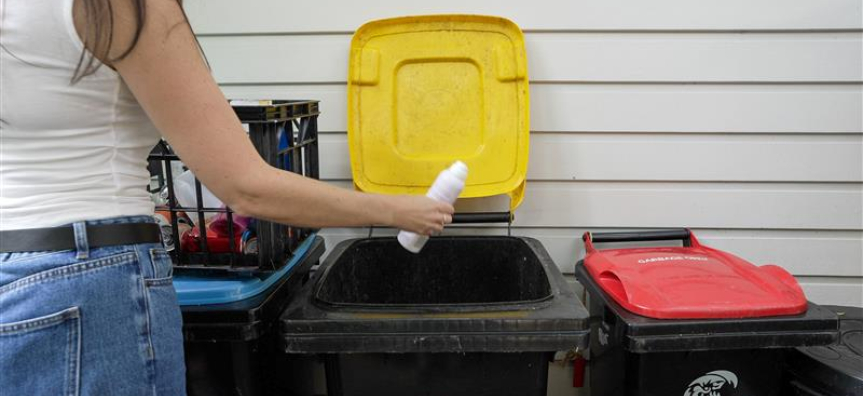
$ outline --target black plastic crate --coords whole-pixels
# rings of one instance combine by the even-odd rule
[[[294,249],[315,230],[284,225],[267,221],[253,219],[251,228],[255,231],[255,243],[245,244],[245,235],[237,240],[234,223],[234,215],[230,208],[209,207],[204,205],[201,183],[195,178],[196,207],[184,207],[179,204],[176,193],[174,169],[171,165],[181,160],[166,141],[161,141],[152,151],[149,157],[149,167],[152,179],[150,191],[161,196],[165,205],[157,205],[156,211],[167,214],[169,226],[163,226],[163,238],[176,267],[183,269],[225,270],[238,271],[270,272],[283,265]],[[234,100],[230,103],[243,124],[248,126],[249,137],[262,158],[272,166],[315,179],[319,178],[319,170],[317,118],[319,114],[319,102],[308,100],[301,101],[283,100]],[[227,218],[227,236],[217,244],[208,237],[208,226],[198,227],[194,238],[187,235],[187,228],[182,225],[185,216],[197,225],[206,224],[205,214],[224,213]],[[184,236],[191,238],[181,242]]]
[[[329,396],[392,395],[538,395],[546,395],[547,367],[555,352],[584,349],[588,335],[587,312],[542,245],[534,239],[517,237],[453,236],[431,238],[420,254],[409,253],[393,238],[371,238],[345,241],[332,250],[317,272],[316,280],[305,287],[280,318],[282,350],[291,355],[318,355],[325,363]]]

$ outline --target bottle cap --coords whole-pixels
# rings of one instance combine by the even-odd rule
[[[462,180],[466,180],[468,173],[468,168],[466,164],[461,161],[457,161],[451,165],[449,169],[450,172],[453,172],[454,175]]]

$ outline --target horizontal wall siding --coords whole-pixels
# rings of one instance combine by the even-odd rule
[[[580,234],[591,231],[690,226],[707,245],[727,250],[758,264],[775,263],[795,273],[811,300],[823,303],[863,305],[863,20],[860,0],[810,1],[727,1],[714,3],[668,0],[640,4],[618,0],[598,2],[559,0],[537,3],[508,0],[405,2],[379,0],[296,2],[257,0],[240,3],[224,0],[186,0],[186,8],[218,81],[229,98],[321,99],[321,178],[349,189],[351,176],[346,137],[346,79],[350,34],[365,21],[393,16],[438,13],[496,14],[514,20],[526,33],[531,101],[531,149],[526,196],[510,232],[540,240],[563,271],[572,274],[576,260],[584,255]],[[367,235],[368,229],[324,229],[329,248],[346,239]],[[505,198],[460,201],[459,211],[506,208]],[[453,227],[447,234],[505,235],[506,226]],[[394,230],[375,230],[376,235],[391,235]]]
[[[788,84],[784,85],[754,84],[610,84],[559,83],[535,84],[530,86],[531,130],[545,132],[707,133],[738,134],[758,133],[807,134],[841,133],[858,135],[863,128],[863,84]],[[343,82],[338,84],[224,85],[223,89],[228,97],[312,98],[321,100],[325,105],[319,124],[320,131],[346,131],[346,87]]]
[[[785,0],[727,0],[720,2],[694,2],[687,0],[656,0],[648,2],[635,2],[624,0],[587,1],[583,0],[548,0],[538,3],[519,0],[440,0],[422,3],[390,0],[347,1],[343,0],[319,0],[311,2],[293,2],[278,0],[248,0],[238,4],[235,0],[185,0],[184,4],[199,34],[303,33],[351,32],[368,20],[408,15],[443,13],[485,14],[504,16],[515,21],[523,30],[535,31],[633,30],[638,31],[673,30],[835,30],[860,29],[863,25],[860,17],[863,9],[860,0],[796,0],[792,2]]]
[[[774,134],[746,135],[650,134],[580,133],[535,133],[531,135],[528,178],[535,181],[734,181],[759,182],[863,182],[863,167],[847,166],[853,163],[863,163],[863,137],[856,135],[829,135],[783,136]],[[351,173],[346,133],[327,133],[320,136],[320,152],[328,161],[321,163],[321,178],[337,180],[351,180]]]
[[[680,227],[748,229],[780,229],[863,230],[863,190],[854,184],[842,184],[726,183],[622,182],[529,182],[522,205],[517,209],[514,224],[518,227],[609,227],[621,228]],[[500,211],[508,207],[508,199],[469,199],[460,201],[457,207],[469,211],[482,211],[489,207]],[[337,185],[350,189],[351,182],[332,181]]]
[[[770,83],[793,82],[837,82],[860,81],[863,70],[855,66],[863,51],[863,33],[686,33],[529,33],[525,36],[531,82],[724,82]],[[257,36],[227,36],[201,37],[200,41],[212,63],[214,74],[220,82],[228,84],[305,83],[341,83],[346,82],[350,34],[292,36],[279,35]],[[267,54],[267,61],[247,62],[260,54]]]

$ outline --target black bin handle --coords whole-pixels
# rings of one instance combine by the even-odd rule
[[[587,252],[596,251],[592,243],[634,242],[647,241],[676,240],[681,240],[686,248],[697,244],[697,241],[691,231],[686,228],[680,228],[678,229],[657,230],[645,231],[623,232],[591,233],[585,231],[583,238]]]
[[[507,236],[511,235],[511,226],[514,219],[514,214],[510,212],[469,212],[465,213],[457,213],[453,214],[452,221],[453,224],[469,224],[492,223],[507,223]],[[372,238],[374,227],[369,228],[368,238]]]
[[[452,223],[454,224],[501,223],[511,223],[513,219],[513,216],[511,212],[471,212],[467,213],[455,213],[452,218]]]

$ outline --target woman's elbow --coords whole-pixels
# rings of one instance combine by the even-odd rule
[[[263,207],[262,202],[264,201],[260,195],[261,190],[254,185],[252,181],[247,179],[241,180],[231,184],[230,189],[225,195],[224,204],[237,214],[248,217],[265,217],[262,209]]]

